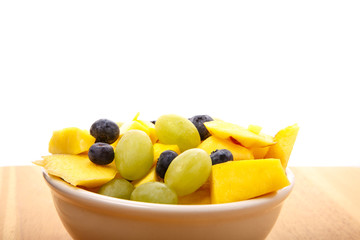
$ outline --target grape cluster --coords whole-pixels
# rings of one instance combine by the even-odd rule
[[[143,183],[133,189],[129,186],[130,182],[142,179],[148,174],[154,163],[154,155],[153,144],[148,134],[140,130],[127,130],[120,139],[115,149],[115,164],[118,171],[122,178],[121,182],[117,180],[110,182],[102,187],[100,193],[111,196],[145,202],[176,204],[179,196],[184,196],[193,192],[200,188],[208,179],[210,175],[213,162],[212,157],[203,150],[196,147],[200,144],[202,139],[206,139],[209,135],[203,123],[207,121],[212,121],[212,118],[206,115],[198,115],[189,119],[173,114],[161,115],[153,124],[160,143],[179,146],[181,154],[178,155],[175,151],[169,150],[162,152],[156,162],[155,171],[160,181],[149,182]],[[93,132],[98,133],[93,135],[97,140],[99,135],[103,139],[109,139],[99,133],[101,127],[107,124],[100,122]]]

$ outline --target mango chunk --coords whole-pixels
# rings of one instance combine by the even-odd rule
[[[80,129],[75,127],[68,127],[70,128],[65,128],[61,130],[54,131],[49,143],[49,152],[53,154],[79,154],[84,152],[88,150],[95,141],[94,137],[90,135],[89,131]]]
[[[158,181],[158,177],[156,173],[156,166],[153,166],[152,168],[146,176],[141,179],[133,181],[132,184],[133,184],[135,188],[136,187],[142,184],[149,182],[154,182]]]
[[[290,184],[279,159],[260,159],[258,160],[253,160],[231,161],[215,165],[212,166],[211,185],[211,200],[213,204],[234,202],[238,201],[245,200],[278,190],[287,186]]]
[[[117,170],[113,163],[105,166],[97,165],[91,162],[86,154],[77,155],[63,154],[53,154],[55,155],[44,156],[43,160],[35,161],[34,164],[38,165],[44,168],[46,172],[52,175],[59,177],[63,179],[67,182],[75,186],[81,186],[91,188],[97,187],[102,185],[111,180],[116,176]]]
[[[155,125],[152,122],[148,121],[141,120],[137,119],[136,121],[144,126],[148,128],[149,134],[149,136],[153,144],[157,142],[158,141],[158,137],[157,137],[155,129]]]
[[[145,132],[150,138],[153,144],[157,142],[158,139],[156,133],[155,129],[155,125],[151,122],[149,121],[139,120],[138,118],[140,113],[137,113],[135,117],[134,117],[132,121],[129,121],[122,124],[120,128],[120,139],[126,131],[131,130],[140,130]]]
[[[252,148],[250,149],[254,157],[254,159],[264,159],[266,155],[270,148],[270,146],[266,147],[258,148]]]
[[[262,128],[261,126],[251,124],[248,126],[248,130],[256,134],[259,134],[261,132]]]
[[[150,134],[149,128],[145,126],[137,121],[128,121],[130,122],[125,122],[120,128],[120,139],[124,134],[124,133],[130,130],[140,130],[144,132],[148,135]]]
[[[270,147],[269,146],[267,147],[254,147],[250,149],[253,154],[254,158],[257,159],[261,159],[265,158],[265,156],[268,151]],[[262,127],[257,125],[250,124],[247,129],[256,134],[263,134],[261,133]]]
[[[156,164],[159,157],[160,157],[161,153],[167,150],[171,150],[177,152],[175,153],[180,154],[180,150],[178,146],[176,145],[171,145],[159,143],[155,143],[153,146],[154,150],[154,163],[152,164]]]
[[[269,150],[265,156],[265,158],[276,158],[280,159],[281,162],[284,169],[286,168],[297,136],[299,130],[299,126],[297,124],[293,124],[295,125],[289,126],[281,130],[275,135],[274,139],[277,143],[272,146],[271,146]]]
[[[235,161],[236,160],[253,159],[254,157],[251,151],[248,149],[238,144],[236,144],[232,141],[227,139],[221,139],[214,136],[210,136],[201,143],[197,148],[199,148],[205,150],[209,155],[214,151],[218,149],[225,149],[229,150],[232,154]]]
[[[232,138],[239,142],[243,146],[247,148],[256,147],[265,147],[274,144],[273,138],[269,135],[265,135],[257,134],[247,129],[235,124],[227,122],[221,121],[212,121],[206,122],[204,124],[209,132],[214,136],[224,139],[228,139]]]
[[[190,205],[211,204],[210,189],[209,187],[200,187],[199,189],[192,193],[184,196],[178,197],[178,204],[189,205]]]

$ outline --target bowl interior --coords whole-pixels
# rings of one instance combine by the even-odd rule
[[[271,206],[281,203],[290,193],[294,185],[294,176],[291,170],[287,167],[286,172],[287,176],[290,182],[290,185],[277,191],[255,198],[237,202],[218,204],[190,205],[182,205],[160,204],[140,202],[115,198],[102,195],[80,188],[72,186],[61,179],[57,177],[50,175],[43,169],[43,175],[51,190],[59,194],[64,198],[72,199],[82,205],[86,204],[97,207],[111,209],[111,211],[120,210],[125,206],[132,209],[132,211],[137,211],[153,213],[179,213],[183,214],[186,213],[191,214],[208,213],[206,214],[227,211],[232,211],[236,209],[250,210],[255,208],[260,209],[265,209]]]

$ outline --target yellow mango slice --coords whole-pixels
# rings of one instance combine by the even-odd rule
[[[211,200],[213,204],[233,202],[244,200],[260,196],[264,194],[276,191],[289,185],[290,183],[286,176],[279,159],[260,159],[257,160],[230,161],[212,166],[211,185]]]
[[[150,182],[154,182],[158,181],[158,177],[156,173],[156,166],[153,166],[152,168],[146,176],[141,179],[133,181],[132,184],[133,184],[135,188],[136,187],[144,183]]]
[[[275,135],[274,139],[277,143],[272,146],[271,146],[269,150],[265,156],[265,158],[276,158],[280,159],[281,162],[284,169],[286,168],[297,136],[299,130],[299,126],[297,124],[293,124],[295,125],[289,126],[281,130]]]
[[[140,130],[144,132],[148,135],[150,135],[150,131],[148,127],[146,126],[145,126],[137,121],[128,121],[130,122],[125,122],[120,128],[120,138],[122,137],[124,133],[130,130]]]
[[[211,135],[215,136],[219,138],[226,139],[232,138],[239,142],[243,146],[248,148],[255,147],[265,147],[274,144],[273,138],[268,135],[263,135],[257,134],[247,129],[235,124],[222,121],[211,121],[209,122],[205,122],[204,124]]]
[[[251,124],[248,126],[248,130],[256,134],[259,134],[261,132],[262,128],[261,126]]]
[[[70,128],[65,128],[61,130],[54,131],[49,143],[49,152],[53,154],[79,154],[88,150],[95,141],[94,137],[90,135],[89,131],[80,129],[75,127],[68,127]]]
[[[269,149],[269,147],[254,147],[250,149],[255,159],[263,159],[268,151]],[[261,134],[262,127],[257,125],[254,125],[250,124],[247,129],[256,134]]]
[[[136,121],[144,126],[148,128],[149,134],[148,134],[153,144],[157,142],[158,141],[158,137],[157,137],[155,129],[155,125],[151,122],[149,121],[139,120],[137,119]]]
[[[214,151],[218,149],[225,149],[229,150],[232,154],[235,161],[236,160],[253,159],[254,157],[251,151],[248,149],[232,142],[231,140],[225,139],[221,139],[214,136],[210,136],[201,143],[197,148],[199,148],[205,150],[209,155]]]
[[[91,188],[97,187],[102,185],[111,180],[116,176],[117,170],[113,163],[105,166],[97,165],[91,162],[86,154],[77,155],[63,154],[53,154],[55,155],[44,156],[42,160],[33,162],[38,165],[44,168],[46,172],[52,175],[59,177],[63,179],[67,182],[75,186],[81,186]]]
[[[156,164],[156,163],[162,152],[167,151],[165,150],[170,150],[174,151],[178,154],[180,154],[180,150],[178,146],[176,145],[171,145],[159,143],[155,143],[153,146],[154,150],[154,163],[152,164]]]
[[[137,113],[133,120],[128,122],[123,123],[120,128],[120,139],[126,131],[131,130],[140,130],[145,132],[150,138],[153,144],[157,142],[158,138],[157,138],[155,129],[155,125],[149,121],[139,120],[138,118],[140,114],[141,113]]]
[[[252,153],[254,157],[254,159],[264,159],[266,155],[270,148],[270,146],[266,147],[260,148],[251,148],[250,150]]]
[[[210,189],[209,187],[201,187],[196,191],[190,194],[184,196],[178,197],[178,204],[191,205],[207,204],[211,204]]]

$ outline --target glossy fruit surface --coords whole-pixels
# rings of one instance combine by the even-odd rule
[[[211,203],[210,187],[209,186],[205,187],[203,186],[199,188],[199,189],[192,193],[178,198],[178,204],[191,205],[212,204]]]
[[[195,191],[203,185],[207,180],[211,172],[211,168],[212,164],[210,156],[202,149],[193,148],[195,149],[190,149],[182,153],[173,160],[170,165],[165,175],[164,180],[165,184],[166,184],[176,192],[178,196],[183,196],[191,193]]]
[[[201,141],[199,133],[194,124],[187,119],[183,117],[173,114],[169,114],[167,115],[163,115],[158,118],[155,125],[156,134],[160,142],[160,143],[172,145],[171,144],[179,145],[178,146],[181,152],[182,152],[188,149],[197,147]]]
[[[155,130],[155,126],[152,122],[138,119],[140,113],[137,113],[135,117],[130,121],[125,122],[120,128],[120,138],[126,131],[130,130],[134,130],[134,129],[143,131],[149,136],[153,143],[156,143],[158,139],[157,138]]]
[[[289,185],[290,183],[283,169],[279,159],[259,159],[255,160],[230,161],[212,166],[211,183],[211,195],[212,203],[224,203],[245,200],[278,190]]]
[[[206,128],[204,124],[204,122],[206,122],[213,121],[214,119],[207,115],[196,115],[189,119],[195,126],[197,129],[200,135],[202,141],[209,137],[211,135],[207,129]]]
[[[74,127],[70,127],[59,130],[54,131],[49,143],[49,152],[53,154],[79,154],[84,152],[88,150],[95,141],[95,137],[91,136],[88,130],[84,130]]]
[[[134,186],[128,181],[124,179],[119,178],[115,178],[102,186],[99,190],[98,193],[103,195],[124,199],[130,199],[131,194],[134,189]]]
[[[178,154],[180,154],[180,150],[178,146],[176,145],[171,145],[159,143],[155,143],[153,146],[154,150],[154,164],[156,164],[158,160],[159,156],[160,158],[161,153],[167,150],[171,150],[177,153]]]
[[[212,161],[212,165],[213,165],[226,162],[228,161],[232,161],[233,160],[233,156],[231,152],[229,150],[225,149],[219,149],[212,152],[210,156]]]
[[[122,177],[128,180],[136,180],[140,179],[146,175],[149,171],[153,163],[154,154],[153,153],[153,146],[150,138],[147,134],[142,131],[138,130],[128,130],[122,137],[119,141],[116,147],[115,152],[115,163],[117,168],[119,172]]]
[[[164,178],[166,172],[168,168],[171,163],[178,155],[175,151],[169,150],[165,150],[167,151],[162,152],[159,158],[158,159],[156,167],[156,171],[157,175],[161,178]]]
[[[232,141],[228,139],[224,139],[218,138],[214,136],[210,136],[199,145],[198,148],[205,150],[209,155],[214,151],[218,149],[225,149],[229,150],[232,154],[234,158],[234,160],[242,160],[253,159],[254,157],[252,153],[249,149],[242,146],[238,144],[236,144]]]
[[[279,131],[275,136],[274,141],[277,143],[272,146],[270,146],[270,148],[267,153],[266,152],[265,158],[279,158],[281,162],[284,169],[286,168],[290,157],[291,152],[292,152],[299,129],[299,126],[296,124],[289,126]]]
[[[33,162],[36,164],[44,168],[48,173],[61,178],[67,182],[75,186],[82,186],[92,188],[100,186],[106,183],[114,178],[117,172],[116,168],[113,164],[105,165],[101,166],[93,163],[89,160],[88,155],[84,154],[77,155],[67,154],[55,154],[51,155],[45,156],[44,155],[43,160]]]
[[[114,151],[113,147],[109,144],[100,142],[96,142],[98,143],[94,143],[89,149],[88,154],[89,159],[94,163],[100,165],[106,165],[110,163],[114,160]]]
[[[149,172],[142,178],[131,182],[135,188],[145,183],[150,182],[156,182],[160,180],[157,175],[156,172],[156,166],[153,166]]]
[[[176,193],[168,187],[163,183],[157,182],[149,182],[141,185],[135,188],[131,195],[131,200],[146,202],[154,203],[171,204],[177,204],[178,199]]]
[[[118,138],[120,133],[119,126],[114,122],[110,120],[106,119],[99,119],[93,123],[90,129],[90,133],[96,140],[96,142],[101,142],[108,143],[110,144],[115,142]]]
[[[236,124],[231,123],[222,121],[212,121],[206,122],[204,124],[208,130],[213,136],[224,139],[231,139],[231,138],[235,140],[243,146],[248,148],[255,147],[264,147],[272,145],[275,143],[272,137],[268,135],[257,134],[251,131]]]

